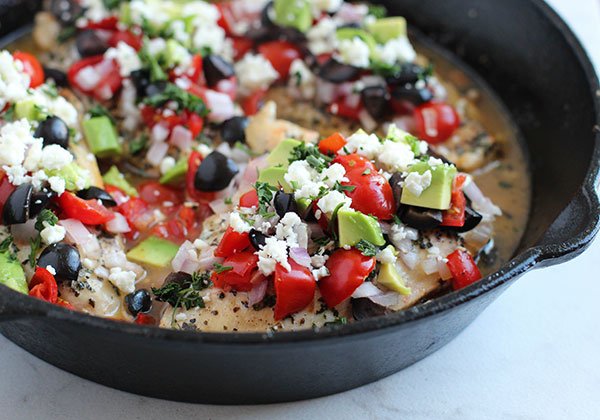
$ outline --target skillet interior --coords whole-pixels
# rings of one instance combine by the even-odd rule
[[[500,5],[492,1],[461,1],[405,0],[401,2],[386,2],[390,12],[404,15],[425,34],[454,53],[485,78],[505,104],[524,136],[531,158],[533,181],[532,213],[518,255],[500,271],[465,290],[398,314],[317,332],[279,333],[275,335],[247,334],[187,333],[126,325],[65,311],[2,289],[0,296],[0,309],[11,322],[3,325],[0,330],[11,339],[38,356],[76,374],[123,389],[164,398],[225,403],[266,402],[306,398],[351,388],[394,372],[420,359],[443,345],[461,330],[514,279],[537,264],[560,261],[583,251],[596,232],[598,223],[598,204],[593,188],[598,172],[598,133],[592,131],[598,117],[598,83],[590,64],[571,33],[549,8],[538,1],[507,0]],[[152,362],[164,358],[182,360],[181,368],[166,367]],[[195,373],[219,378],[209,386],[200,383]],[[123,378],[122,371],[130,372],[134,377]],[[160,383],[173,384],[166,390]]]

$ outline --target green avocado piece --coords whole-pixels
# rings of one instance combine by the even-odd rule
[[[296,202],[298,209],[299,213],[302,215],[306,214],[308,211],[312,206],[313,201],[311,199],[307,198],[301,198],[296,200]]]
[[[166,63],[166,67],[170,68],[180,64],[186,60],[186,56],[189,56],[187,49],[180,43],[173,39],[169,39],[166,43],[166,48],[164,52],[164,56]]]
[[[280,166],[286,168],[289,166],[289,160],[292,151],[295,147],[299,146],[303,143],[297,140],[291,139],[285,139],[276,146],[270,153],[267,157],[267,163],[271,166]]]
[[[346,27],[337,29],[336,36],[338,40],[351,40],[354,38],[358,38],[365,42],[369,48],[371,55],[374,51],[376,46],[376,41],[374,37],[369,33],[363,29],[359,28]]]
[[[120,189],[128,195],[131,196],[137,197],[138,193],[136,189],[126,180],[123,174],[119,171],[117,167],[113,165],[103,176],[103,181],[107,184],[114,186]]]
[[[345,208],[341,208],[337,214],[339,245],[340,247],[349,246],[354,246],[362,240],[365,240],[377,246],[381,246],[385,244],[385,240],[382,234],[381,227],[375,218],[354,210]]]
[[[48,116],[47,112],[42,108],[32,99],[25,99],[27,100],[20,101],[15,104],[15,108],[14,110],[16,119],[26,119],[30,121],[41,121],[47,118]]]
[[[411,289],[406,286],[402,277],[398,271],[394,264],[388,263],[383,263],[380,268],[377,279],[377,283],[382,285],[386,287],[391,290],[404,295],[408,295],[411,293]]]
[[[150,236],[133,248],[127,253],[127,257],[133,261],[142,264],[150,265],[156,267],[165,267],[169,265],[179,250],[179,246],[176,244],[167,240],[153,236]]]
[[[77,163],[73,162],[58,170],[47,170],[45,174],[49,177],[56,176],[62,178],[65,182],[65,188],[69,191],[78,191],[87,188],[91,185],[90,173],[81,168]]]
[[[302,32],[306,32],[312,25],[313,18],[310,7],[309,1],[305,0],[274,0],[274,20],[278,25],[286,27],[292,27],[297,29]]]
[[[264,182],[268,184],[277,188],[283,188],[284,192],[290,193],[294,190],[292,188],[284,178],[284,177],[287,172],[287,168],[279,166],[275,167],[271,167],[260,170],[258,178],[258,182]]]
[[[92,153],[99,158],[103,158],[118,155],[122,152],[115,129],[110,119],[106,116],[99,116],[83,121],[82,126],[88,145]]]
[[[400,202],[404,204],[433,209],[442,210],[447,210],[450,206],[453,179],[458,171],[454,165],[443,164],[432,167],[426,162],[419,162],[409,168],[409,173],[414,172],[422,174],[429,170],[432,175],[430,186],[428,187],[418,196],[414,195],[408,188],[403,188]]]
[[[159,180],[160,184],[168,184],[170,185],[177,184],[183,181],[187,172],[188,168],[188,159],[182,157],[175,165],[164,174],[163,174]]]
[[[13,260],[7,252],[0,253],[0,283],[12,289],[21,293],[28,294],[29,291],[24,271],[19,261]]]
[[[368,25],[368,29],[378,43],[384,44],[391,40],[407,35],[407,26],[406,19],[402,17],[388,17],[379,19]]]

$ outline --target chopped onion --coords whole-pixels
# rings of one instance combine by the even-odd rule
[[[252,288],[248,294],[248,304],[253,305],[262,301],[265,297],[268,286],[268,281],[264,280],[257,284]]]
[[[379,295],[370,296],[369,299],[375,303],[382,306],[386,307],[390,307],[398,305],[400,298],[400,294],[393,292],[389,292]]]
[[[366,75],[361,78],[360,81],[363,85],[364,87],[383,86],[387,86],[385,79],[383,77],[374,75]]]
[[[151,140],[154,142],[165,142],[169,135],[169,129],[165,124],[161,123],[160,123],[153,126],[151,132]]]
[[[155,142],[149,147],[146,157],[147,161],[154,166],[159,166],[162,161],[168,152],[169,146],[166,142]]]
[[[227,142],[222,142],[222,143],[218,145],[218,146],[215,150],[219,152],[228,157],[231,157],[232,153],[232,150],[230,146]]]
[[[113,219],[106,223],[106,229],[111,233],[115,234],[122,233],[126,233],[132,231],[126,219],[121,213],[115,212],[114,215],[115,216]]]
[[[225,203],[224,199],[217,199],[212,201],[208,204],[212,211],[216,214],[221,214],[226,213],[229,209],[229,205]]]
[[[207,118],[213,122],[222,122],[234,116],[235,114],[235,108],[231,97],[226,94],[211,90],[207,90],[205,94],[208,107],[211,111]]]
[[[362,126],[364,129],[370,132],[376,129],[378,124],[369,113],[366,109],[362,108],[358,115],[358,116]]]
[[[99,73],[94,66],[87,66],[82,69],[76,74],[74,78],[76,83],[82,90],[87,91],[93,90],[97,86],[100,81],[102,76]]]
[[[352,295],[352,298],[362,298],[385,294],[382,290],[378,288],[371,282],[365,282],[356,289]]]
[[[193,244],[189,241],[185,241],[181,246],[173,259],[171,263],[173,268],[177,272],[182,271],[191,274],[198,270],[199,266],[198,256],[195,248]]]
[[[410,251],[408,252],[400,252],[399,255],[401,259],[408,268],[412,270],[415,268],[418,262],[419,258],[418,253],[414,251]]]
[[[290,258],[300,265],[310,268],[311,266],[311,260],[310,256],[305,248],[297,247],[292,247],[289,252]]]
[[[354,94],[354,82],[343,82],[345,83],[336,84],[335,87],[336,97],[340,97],[342,96],[346,97],[350,96]],[[358,96],[358,101],[354,104],[357,105],[360,100],[360,95],[355,95]]]
[[[266,155],[250,160],[247,165],[240,180],[238,185],[238,189],[245,192],[246,190],[250,189],[251,186],[255,184],[258,178],[258,174],[259,170],[267,166]]]
[[[36,219],[29,219],[26,223],[18,224],[14,224],[10,226],[10,230],[16,242],[28,242],[32,239],[37,237],[38,233],[35,227]]]
[[[318,102],[324,104],[328,104],[333,102],[337,97],[336,89],[336,85],[332,83],[326,81],[318,77],[316,86],[317,98]]]
[[[437,259],[435,258],[427,258],[421,262],[421,266],[425,274],[429,275],[438,272],[438,268]]]
[[[448,280],[452,278],[452,275],[445,261],[444,260],[440,260],[437,262],[438,266],[438,271],[442,280]]]
[[[184,152],[190,150],[193,144],[193,139],[191,131],[180,125],[178,125],[173,128],[169,139],[170,143],[177,147],[180,151]]]
[[[361,100],[360,95],[354,93],[350,93],[345,97],[344,101],[347,106],[351,108],[355,108],[359,106]]]
[[[367,16],[368,12],[368,6],[361,4],[354,4],[343,2],[339,10],[335,15],[336,20],[340,20],[343,24],[354,23],[362,23],[363,19]]]
[[[381,222],[380,220],[379,224],[383,234],[388,234],[391,232],[392,228],[392,227],[391,223],[385,222]]]
[[[400,129],[409,132],[414,132],[415,130],[415,119],[411,116],[402,116],[400,117],[394,118],[392,122]]]
[[[84,226],[82,222],[76,219],[65,219],[58,222],[58,223],[65,228],[67,239],[79,247],[82,253],[87,257],[91,258],[100,256],[101,249],[97,237],[93,234]]]
[[[468,198],[472,201],[473,208],[484,216],[484,219],[492,219],[496,216],[500,216],[502,213],[501,209],[495,205],[493,203],[490,199],[483,194],[474,181],[466,183],[463,188],[463,191]]]
[[[204,270],[208,270],[213,269],[213,266],[217,263],[222,263],[224,258],[215,257],[214,252],[216,248],[215,246],[211,246],[203,249],[198,258],[199,265],[199,269]]]

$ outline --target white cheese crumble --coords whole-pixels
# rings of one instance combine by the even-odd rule
[[[120,267],[114,267],[110,269],[110,274],[108,280],[116,287],[123,292],[128,294],[135,291],[135,282],[136,276],[135,272],[122,270]]]
[[[393,171],[406,171],[409,165],[414,163],[415,156],[410,146],[403,142],[398,142],[390,140],[385,140],[380,150],[378,158],[380,163],[386,166],[386,169]]]
[[[231,212],[229,218],[229,226],[236,232],[240,233],[244,233],[249,232],[251,228],[250,224],[243,220],[238,212]]]
[[[171,156],[167,156],[161,161],[160,166],[160,171],[163,175],[173,168],[176,164],[176,160],[172,157]]]
[[[120,74],[123,77],[128,77],[132,72],[141,68],[141,61],[135,49],[123,41],[119,41],[116,48],[110,48],[105,52],[104,57],[108,59],[114,59],[119,64]]]
[[[356,153],[371,159],[378,157],[382,149],[382,145],[377,135],[367,133],[363,130],[359,130],[346,139],[347,142],[342,152],[347,152],[347,154]]]
[[[394,264],[397,260],[396,253],[395,255],[394,248],[391,246],[387,246],[387,247],[379,251],[376,256],[377,261],[382,262],[380,263]]]
[[[422,175],[417,172],[410,172],[404,181],[403,187],[409,190],[413,194],[418,197],[425,190],[431,185],[432,175],[431,171],[427,170]]]
[[[347,177],[345,177],[346,171],[343,165],[338,163],[334,163],[322,171],[320,175],[322,181],[327,187],[331,188],[337,183],[347,182],[349,181]]]
[[[225,32],[222,28],[215,24],[200,24],[196,27],[196,31],[193,37],[193,46],[197,49],[204,49],[202,48],[210,49],[211,53],[221,55],[226,46],[226,42]]]
[[[311,0],[311,4],[313,11],[313,16],[320,17],[322,12],[333,13],[337,12],[340,8],[344,0]]]
[[[62,241],[65,238],[66,232],[65,228],[59,225],[51,225],[45,221],[43,223],[44,228],[40,232],[40,236],[43,241],[48,245]]]
[[[8,103],[14,103],[26,97],[30,81],[29,76],[24,72],[22,63],[16,61],[8,51],[4,50],[0,52],[0,110]]]
[[[258,266],[259,270],[266,276],[271,275],[275,270],[276,266],[278,263],[288,271],[290,271],[291,267],[288,261],[287,248],[287,242],[276,238],[277,237],[267,237],[265,241],[265,245],[256,253],[259,257]]]
[[[337,26],[334,20],[329,17],[325,17],[307,31],[306,35],[309,42],[308,46],[311,52],[316,55],[333,52],[337,44],[336,33]]]
[[[355,38],[342,40],[338,42],[338,53],[336,57],[340,62],[360,68],[365,68],[369,67],[370,61],[370,50],[368,45],[364,41],[357,37],[353,37]]]
[[[443,164],[444,163],[441,159],[430,156],[428,160],[428,165],[431,167],[435,167]]]
[[[31,132],[31,127],[28,121],[24,119],[23,119],[4,125],[0,130],[0,164],[12,166],[21,164],[25,158],[26,146],[34,142],[34,138]]]
[[[66,186],[65,180],[57,176],[53,176],[47,179],[50,185],[50,188],[54,191],[60,196],[61,195],[65,192]]]
[[[46,146],[42,149],[41,164],[42,167],[47,170],[59,170],[70,164],[73,160],[73,157],[71,153],[57,144],[53,144]]]
[[[341,208],[349,208],[352,202],[352,199],[343,193],[335,190],[327,192],[327,194],[318,200],[317,205],[322,212],[329,216],[332,215],[336,208],[341,205],[340,209]]]
[[[250,93],[258,89],[265,89],[280,76],[267,59],[263,55],[248,53],[239,61],[234,66],[236,75],[237,75],[240,86],[244,91],[246,93]]]
[[[398,63],[402,63],[413,62],[416,58],[416,53],[408,38],[405,35],[389,41],[386,44],[377,46],[375,50],[375,55],[378,59],[386,64],[391,65]]]
[[[286,241],[290,247],[297,246],[303,248],[307,248],[308,242],[308,227],[300,218],[296,213],[289,212],[285,214],[276,227],[276,235],[277,239]]]
[[[294,59],[290,66],[290,75],[288,83],[291,88],[295,88],[299,93],[301,98],[307,99],[311,99],[315,96],[316,90],[316,78],[309,68],[306,65],[302,59]]]

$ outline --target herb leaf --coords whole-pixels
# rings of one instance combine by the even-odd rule
[[[332,160],[332,158],[328,156],[323,154],[315,147],[311,145],[307,145],[306,143],[301,143],[301,144],[293,148],[290,155],[289,162],[291,163],[295,161],[302,160],[306,160],[309,165],[319,172],[320,172],[327,168],[329,164]]]
[[[213,267],[214,267],[214,269],[215,273],[220,274],[227,271],[233,270],[233,267],[231,266],[224,266],[218,263],[215,263]]]
[[[164,285],[160,288],[151,288],[157,301],[166,302],[176,309],[181,307],[187,310],[191,309],[195,307],[204,308],[204,301],[199,292],[211,286],[212,284],[208,271],[201,273],[195,273],[184,280],[180,282],[170,282]]]
[[[160,108],[168,102],[175,102],[178,106],[179,111],[187,110],[200,116],[205,116],[210,112],[202,99],[189,93],[172,83],[168,83],[163,91],[152,96],[144,99],[142,103],[156,108]]]
[[[258,211],[261,216],[269,218],[273,216],[272,212],[269,212],[269,208],[273,199],[275,193],[278,189],[265,182],[256,182],[254,187],[257,193],[259,205]]]
[[[363,255],[371,257],[375,256],[377,253],[378,249],[375,245],[368,241],[364,239],[361,239],[356,245],[356,247]]]
[[[37,217],[34,228],[39,232],[45,228],[44,222],[47,222],[50,226],[54,226],[58,222],[58,218],[51,210],[45,209],[40,212],[40,213]]]

